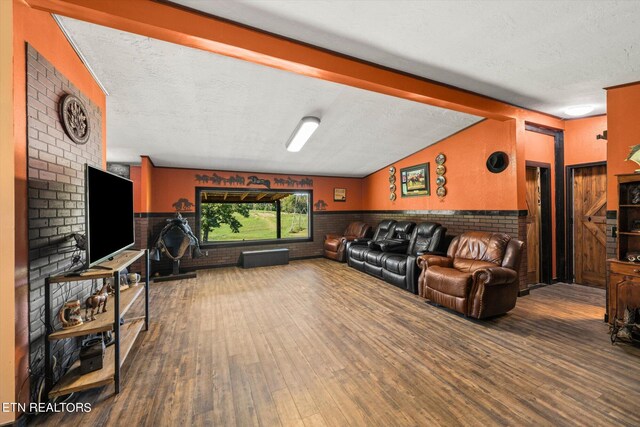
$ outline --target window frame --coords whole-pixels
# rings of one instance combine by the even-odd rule
[[[267,192],[296,194],[297,193],[304,193],[308,194],[309,200],[308,223],[308,236],[301,238],[278,238],[272,239],[227,241],[221,242],[210,242],[200,241],[200,246],[200,247],[205,248],[237,247],[244,246],[274,245],[282,245],[291,243],[314,242],[313,223],[313,190],[309,189],[302,189],[298,190],[288,189],[258,189],[240,188],[218,187],[196,187],[195,233],[199,240],[201,239],[201,198],[202,192],[211,191],[225,191],[239,193],[262,193]],[[277,226],[277,232],[280,232],[280,225],[281,221],[279,204],[277,204],[276,216]],[[218,203],[238,203],[236,202],[215,202]]]

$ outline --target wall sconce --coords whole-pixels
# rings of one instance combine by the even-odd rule
[[[607,140],[607,130],[605,130],[601,133],[603,134],[598,134],[596,137],[597,140],[604,139],[602,140]]]

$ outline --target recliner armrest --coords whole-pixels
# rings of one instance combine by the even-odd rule
[[[417,257],[416,264],[417,262],[418,267],[424,270],[432,266],[439,266],[443,267],[452,268],[453,266],[453,259],[448,257],[428,254],[422,255]]]
[[[326,234],[324,240],[328,240],[333,239],[338,240],[342,238],[344,236],[337,234]]]
[[[506,268],[497,266],[495,267],[482,268],[477,270],[473,273],[474,282],[481,283],[487,286],[507,284],[517,281],[518,277],[518,273],[516,271]]]

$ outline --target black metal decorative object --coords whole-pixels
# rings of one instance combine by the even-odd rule
[[[325,211],[328,206],[328,204],[323,200],[319,200],[314,204],[315,210],[320,211]]]
[[[191,211],[193,210],[195,205],[186,198],[181,198],[171,205],[176,209],[177,212],[186,211]]]
[[[499,173],[503,171],[508,167],[509,163],[509,156],[505,153],[501,151],[498,151],[491,154],[488,158],[486,162],[486,166],[489,171],[493,173]]]
[[[246,185],[262,185],[269,189],[271,188],[271,184],[270,180],[266,179],[262,179],[256,176],[250,176],[246,179],[248,179],[248,184]]]
[[[77,144],[86,144],[89,138],[91,129],[90,123],[87,111],[83,103],[75,95],[68,94],[63,96],[59,103],[60,117],[63,127],[68,136]]]

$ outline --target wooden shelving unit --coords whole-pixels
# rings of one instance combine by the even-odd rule
[[[640,228],[640,203],[634,203],[634,193],[640,190],[640,174],[617,175],[618,183],[618,190],[617,239],[616,258],[608,260],[610,274],[606,290],[607,308],[604,321],[612,322],[617,313],[617,291],[618,285],[626,281],[640,281],[640,263],[627,261],[627,256],[631,253],[640,253],[640,231],[634,231]]]
[[[96,268],[76,274],[52,276],[46,280],[45,313],[47,321],[47,335],[45,345],[45,388],[50,398],[105,385],[114,382],[116,395],[120,390],[120,369],[141,330],[148,330],[149,316],[149,256],[147,250],[127,250],[117,255],[112,259],[101,264]],[[86,322],[76,327],[53,331],[50,324],[51,310],[52,286],[57,284],[63,287],[66,283],[101,278],[113,278],[114,295],[108,299],[106,312],[97,314],[95,320]],[[52,367],[52,342],[59,340],[99,333],[113,330],[115,340],[113,345],[107,347],[102,369],[84,375],[80,374],[80,360],[76,361],[54,386],[52,382],[54,375]],[[120,272],[144,255],[145,259],[145,278],[144,285],[138,285],[120,292]],[[134,303],[144,292],[145,298],[145,317],[128,321],[121,326],[121,320]]]

